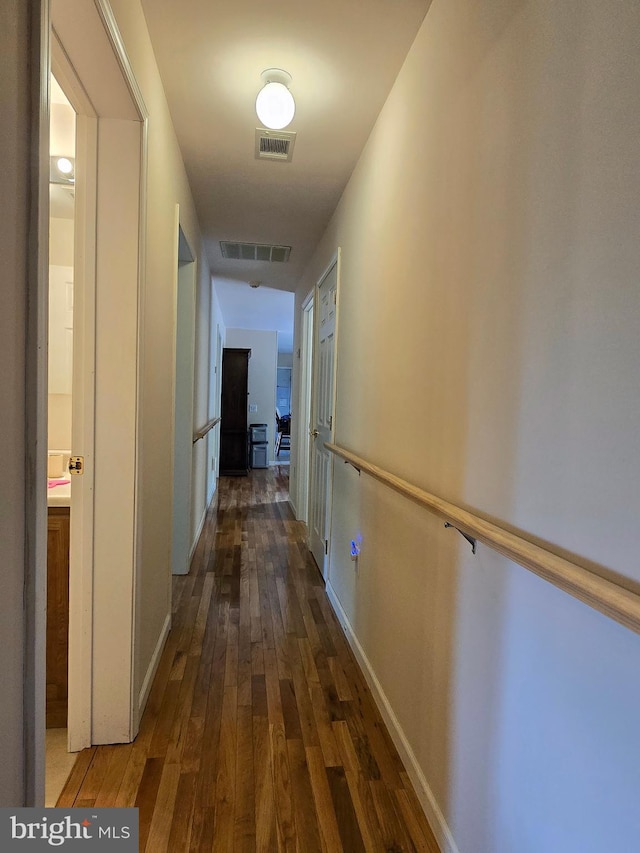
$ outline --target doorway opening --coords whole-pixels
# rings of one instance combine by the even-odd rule
[[[72,506],[69,468],[72,444],[73,395],[74,271],[76,163],[76,113],[57,80],[52,75],[50,116],[49,235],[48,392],[47,587],[46,666],[46,719],[45,806],[54,806],[75,758],[68,750],[69,583],[70,535]]]
[[[297,434],[297,519],[308,524],[309,514],[309,486],[311,411],[312,389],[313,343],[314,321],[314,295],[312,291],[304,301],[302,308],[301,343],[300,352],[300,370],[299,419]]]
[[[62,502],[67,489],[67,507],[57,507],[55,537],[48,536],[48,552],[63,564],[63,579],[51,582],[48,599],[49,626],[42,612],[29,637],[38,679],[36,696],[44,708],[47,691],[52,698],[50,723],[61,729],[66,710],[66,753],[76,752],[93,744],[128,742],[134,738],[140,721],[134,668],[136,635],[136,570],[139,549],[137,485],[140,463],[138,448],[138,396],[141,349],[139,317],[140,284],[144,279],[144,179],[146,112],[105,0],[87,6],[79,0],[51,5],[51,64],[54,98],[50,113],[65,125],[65,147],[59,150],[53,131],[51,148],[41,151],[51,170],[40,181],[56,176],[50,202],[51,220],[42,226],[38,244],[47,246],[45,227],[52,233],[49,273],[41,279],[42,322],[37,344],[45,351],[50,317],[50,365],[48,381],[45,362],[39,367],[38,384],[50,396],[48,421],[44,408],[35,427],[39,436],[49,434],[49,479],[70,481],[52,486],[48,503]],[[52,801],[54,793],[45,794],[47,773],[46,724],[36,712],[32,762],[28,768],[27,787],[34,792],[33,802]],[[66,689],[53,679],[47,658],[67,680]],[[43,559],[38,568],[38,581],[45,589],[47,568]],[[41,79],[41,103],[48,103],[49,79]],[[72,226],[61,213],[65,204],[73,209]],[[58,642],[53,652],[47,647],[46,634]],[[64,627],[63,608],[68,607],[68,628]]]
[[[175,311],[174,416],[173,483],[172,574],[188,574],[192,541],[192,520],[191,515],[192,499],[193,433],[193,407],[194,395],[196,297],[194,257],[182,229],[178,225],[178,252]]]

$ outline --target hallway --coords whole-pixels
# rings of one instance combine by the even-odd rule
[[[173,624],[136,741],[132,744],[92,748],[82,752],[57,804],[61,806],[138,806],[140,822],[140,850],[156,851],[325,851],[329,853],[368,851],[439,851],[437,845],[324,592],[322,579],[305,546],[303,525],[294,520],[288,505],[288,465],[253,471],[248,478],[221,478],[188,576],[174,577]]]

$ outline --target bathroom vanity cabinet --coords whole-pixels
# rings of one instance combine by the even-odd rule
[[[46,641],[46,728],[63,728],[67,726],[68,674],[69,584],[70,507],[49,507],[48,513],[47,566],[47,618]]]

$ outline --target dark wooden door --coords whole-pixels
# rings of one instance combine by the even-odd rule
[[[249,466],[247,410],[248,402],[248,367],[251,349],[225,348],[223,352],[222,375],[220,469],[221,475],[247,475]]]

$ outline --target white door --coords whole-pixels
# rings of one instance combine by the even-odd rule
[[[71,453],[83,457],[83,475],[71,477],[71,496],[69,574],[69,651],[68,746],[70,751],[76,751],[91,745],[92,673],[93,646],[91,642],[94,544],[95,394],[96,289],[95,270],[97,122],[90,114],[90,105],[83,103],[83,112],[77,114],[74,240],[74,274],[68,298],[72,308],[72,328],[70,345],[72,354],[72,388]],[[79,81],[74,88],[74,96],[83,101]]]
[[[93,744],[127,742],[137,733],[140,689],[134,677],[136,623],[139,613],[136,598],[141,542],[138,507],[138,483],[142,462],[139,434],[139,378],[141,374],[142,338],[138,317],[144,238],[143,228],[145,156],[145,106],[120,45],[107,0],[86,4],[76,0],[52,5],[52,70],[77,113],[74,254],[72,455],[84,457],[84,475],[72,477],[69,594],[69,748],[75,751]],[[113,62],[95,62],[97,56],[113,56]],[[76,11],[81,5],[85,16],[79,25]]]
[[[318,284],[316,295],[316,329],[314,347],[314,378],[312,396],[311,447],[311,477],[309,519],[309,547],[325,579],[328,580],[332,467],[332,455],[325,449],[325,442],[333,441],[334,419],[334,399],[338,273],[338,260],[337,256]]]

